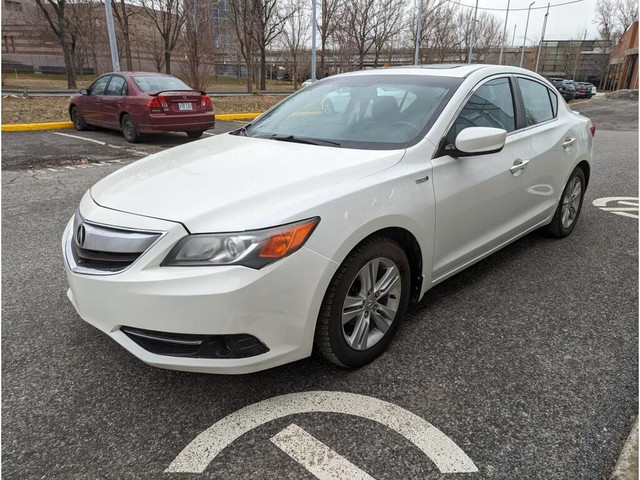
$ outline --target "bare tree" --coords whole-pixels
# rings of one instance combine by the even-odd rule
[[[341,0],[321,0],[321,13],[320,22],[318,26],[318,30],[320,35],[320,74],[322,78],[328,74],[326,63],[326,50],[330,37],[332,37],[337,27],[338,23],[336,16],[340,10],[341,6]]]
[[[62,48],[66,71],[68,88],[73,89],[77,89],[75,66],[75,59],[73,55],[71,40],[68,29],[66,9],[68,4],[66,0],[36,0],[36,3],[44,15],[49,25],[59,40]]]
[[[390,47],[390,40],[394,37],[399,34],[402,28],[403,13],[405,5],[405,0],[378,0],[376,6],[375,13],[376,17],[372,33],[373,37],[374,63],[374,67],[378,67],[379,62],[383,49]]]
[[[255,25],[253,19],[252,11],[254,0],[229,0],[229,10],[224,10],[226,15],[233,25],[237,37],[240,54],[244,60],[247,71],[246,87],[248,92],[252,92],[252,80],[251,75],[253,67],[254,54],[256,49],[254,34]],[[238,69],[238,79],[240,75],[240,69]]]
[[[474,60],[478,63],[484,63],[490,53],[494,52],[499,49],[502,32],[503,23],[494,15],[485,11],[478,14],[478,22],[476,30],[476,39],[474,43]]]
[[[282,33],[286,20],[291,13],[279,10],[277,0],[254,0],[253,18],[254,24],[253,33],[256,46],[260,54],[260,90],[266,90],[266,48]]]
[[[180,37],[180,34],[186,19],[184,12],[183,0],[140,0],[145,15],[150,18],[163,41],[165,72],[171,74],[171,55],[175,48]]]
[[[122,47],[124,51],[124,55],[128,71],[134,71],[130,38],[129,19],[135,14],[135,10],[129,8],[125,0],[111,0],[113,14],[120,29],[122,36]]]
[[[303,10],[304,4],[304,0],[289,0],[285,8],[288,10],[287,20],[284,25],[282,36],[283,44],[289,55],[291,63],[291,71],[294,90],[297,90],[299,79],[300,61],[305,51],[305,47],[309,38],[310,23],[308,17]]]
[[[341,37],[348,40],[350,45],[355,49],[355,53],[357,60],[357,66],[361,69],[364,65],[364,60],[374,43],[374,37],[373,33],[377,25],[378,19],[376,13],[377,0],[353,0],[343,4],[341,11]]]
[[[638,4],[637,0],[618,0],[615,5],[615,16],[620,28],[620,32],[623,33],[629,28],[634,21],[638,20]]]
[[[187,6],[185,11],[186,21],[182,44],[184,48],[186,63],[185,75],[188,82],[193,89],[205,91],[208,84],[208,80],[213,70],[213,65],[214,53],[211,42],[209,38],[209,32],[211,31],[208,10],[203,8],[200,4],[191,1]]]

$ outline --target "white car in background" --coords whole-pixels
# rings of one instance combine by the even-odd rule
[[[554,237],[567,237],[576,225],[589,179],[594,128],[589,119],[570,111],[550,82],[527,70],[505,66],[463,65],[369,70],[330,77],[296,93],[248,125],[230,133],[169,149],[128,165],[97,183],[87,192],[65,230],[62,243],[69,287],[68,296],[82,318],[108,335],[141,360],[162,368],[215,373],[246,373],[309,357],[314,348],[335,364],[356,368],[378,357],[390,343],[410,301],[418,301],[428,289],[529,232],[543,227]],[[337,97],[349,92],[342,116],[323,114],[322,100]]]

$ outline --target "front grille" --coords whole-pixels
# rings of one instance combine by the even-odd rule
[[[115,227],[104,226],[85,221],[77,212],[73,224],[72,230],[67,241],[67,256],[72,270],[79,273],[98,274],[116,273],[125,269],[135,262],[162,234],[161,232],[136,231]]]
[[[248,334],[210,335],[179,334],[146,330],[123,326],[120,330],[137,344],[149,352],[160,355],[197,358],[225,359],[236,358],[247,358],[265,353],[270,350],[257,338]]]

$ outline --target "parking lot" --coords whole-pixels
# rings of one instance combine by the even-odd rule
[[[597,128],[592,175],[578,226],[570,237],[555,241],[536,231],[431,290],[418,305],[413,305],[389,350],[375,362],[358,370],[342,370],[316,356],[271,370],[243,376],[220,376],[158,370],[143,364],[103,334],[81,320],[67,298],[61,246],[61,233],[86,190],[102,177],[146,155],[190,140],[184,133],[155,138],[147,143],[131,145],[117,132],[72,130],[2,133],[2,243],[3,474],[7,478],[113,479],[258,478],[310,478],[318,457],[292,454],[296,442],[322,442],[327,457],[342,460],[341,471],[355,478],[400,479],[412,478],[591,479],[609,477],[638,410],[638,212],[628,206],[638,203],[638,102],[593,99],[573,107],[593,119]],[[283,395],[319,391],[361,395],[356,396],[325,394],[330,407],[317,407],[304,395],[274,400],[256,413],[254,427],[236,439],[229,431],[246,421],[244,416],[201,437],[202,446],[179,454],[204,431],[240,409]],[[390,418],[396,407],[416,416],[439,430],[472,461],[477,471],[465,465],[459,452],[444,441],[428,453],[410,440],[412,426]],[[338,413],[372,403],[363,396],[386,402],[387,426],[364,407],[364,415]],[[214,136],[238,127],[239,123],[220,122],[199,141],[215,144]],[[269,412],[279,408],[293,413],[269,418]],[[214,442],[224,447],[216,454]]]

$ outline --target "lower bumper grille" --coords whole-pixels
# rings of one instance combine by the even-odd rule
[[[223,359],[246,358],[256,356],[270,351],[260,340],[253,336],[248,334],[216,335],[202,335],[167,333],[122,326],[121,331],[137,344],[149,352],[159,355],[198,358]]]

